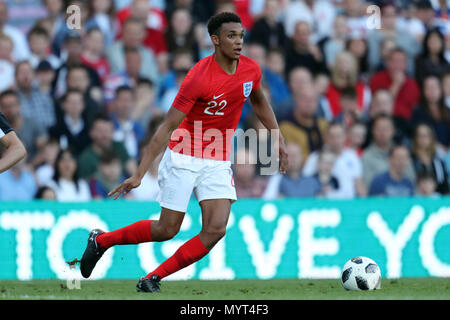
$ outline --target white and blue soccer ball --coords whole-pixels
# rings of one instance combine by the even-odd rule
[[[371,259],[363,256],[359,256],[351,259],[347,261],[342,270],[341,279],[343,287],[347,290],[377,290],[381,288],[381,276],[380,269],[376,263]]]

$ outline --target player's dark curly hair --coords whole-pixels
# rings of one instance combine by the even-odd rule
[[[208,22],[207,26],[208,28],[208,32],[210,36],[214,35],[218,35],[221,27],[223,23],[227,23],[232,22],[241,23],[241,19],[237,14],[230,12],[222,12],[218,14],[211,17]]]

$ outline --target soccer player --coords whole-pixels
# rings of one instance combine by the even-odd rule
[[[0,173],[4,172],[13,166],[18,162],[26,156],[26,150],[23,144],[17,136],[13,129],[11,127],[2,113],[0,113],[0,143],[4,150],[0,158]]]
[[[239,121],[244,102],[249,97],[256,115],[268,130],[279,130],[275,116],[260,87],[261,72],[257,63],[249,58],[241,55],[244,33],[239,15],[225,12],[212,17],[208,23],[208,31],[215,46],[215,53],[201,60],[189,71],[181,85],[179,92],[165,118],[144,150],[143,157],[135,174],[129,178],[109,193],[115,199],[140,185],[141,180],[154,160],[164,149],[169,142],[159,166],[158,178],[160,186],[159,202],[162,208],[159,220],[147,220],[139,221],[120,229],[108,232],[95,229],[90,232],[87,247],[82,257],[80,266],[82,275],[87,278],[105,251],[113,245],[126,244],[135,244],[152,241],[165,241],[178,234],[193,190],[202,210],[202,228],[200,233],[185,243],[169,258],[153,271],[138,281],[137,290],[143,292],[159,292],[161,279],[203,258],[225,234],[231,204],[236,200],[236,193],[232,179],[231,163],[228,159],[230,152],[228,143]],[[285,173],[287,162],[287,155],[284,140],[280,133],[277,143],[279,152],[280,172]],[[216,147],[211,150],[211,143]]]

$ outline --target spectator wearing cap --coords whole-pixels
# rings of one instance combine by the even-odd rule
[[[23,60],[28,59],[30,55],[30,51],[25,37],[23,33],[18,29],[8,24],[8,5],[4,2],[0,2],[0,32],[5,34],[9,36],[14,43],[13,48],[13,52],[12,54],[14,61],[19,61]]]

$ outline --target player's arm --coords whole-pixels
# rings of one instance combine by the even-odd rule
[[[17,136],[14,131],[10,131],[0,139],[0,141],[6,149],[3,153],[0,159],[0,173],[1,173],[12,167],[26,156],[26,150],[23,144]]]
[[[284,138],[281,133],[273,110],[264,94],[261,87],[257,89],[252,91],[250,95],[250,100],[254,111],[256,115],[265,127],[271,132],[271,130],[277,130],[279,138],[278,141],[274,142],[279,144],[274,146],[275,150],[278,148],[279,152],[280,172],[285,173],[287,168],[288,160]]]
[[[185,117],[185,113],[173,107],[171,107],[165,117],[161,125],[160,125],[151,139],[143,149],[143,157],[134,175],[127,179],[107,195],[113,196],[116,200],[122,193],[127,194],[130,190],[139,186],[142,179],[155,159],[163,150],[167,145],[174,130],[178,127]]]

